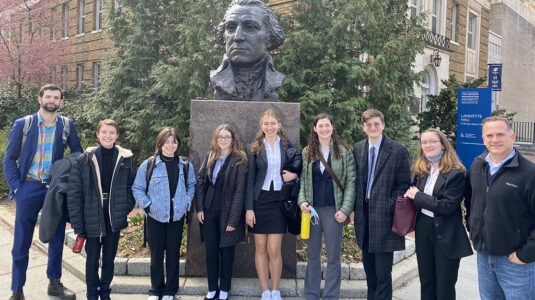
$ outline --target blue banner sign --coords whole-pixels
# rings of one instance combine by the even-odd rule
[[[488,67],[489,74],[488,75],[488,87],[492,89],[494,91],[501,91],[502,89],[502,64],[489,64]]]
[[[491,115],[491,99],[492,93],[491,88],[458,88],[458,104],[457,127],[457,151],[459,158],[468,170],[475,157],[479,155],[486,150],[485,146],[482,139],[482,129],[481,125],[483,120]]]

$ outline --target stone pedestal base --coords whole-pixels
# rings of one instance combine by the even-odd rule
[[[230,123],[236,130],[244,147],[250,150],[250,145],[259,129],[259,123],[261,114],[269,108],[275,109],[281,116],[284,133],[294,145],[299,146],[300,114],[300,103],[266,102],[219,101],[215,100],[192,100],[190,112],[190,147],[189,156],[197,174],[203,159],[208,152],[215,128],[224,123]],[[204,245],[200,240],[199,226],[193,203],[191,211],[192,219],[187,228],[188,232],[186,268],[186,276],[206,276],[205,254]],[[252,234],[247,234],[245,242],[236,245],[235,257],[233,269],[233,277],[257,277],[254,259],[254,238]],[[282,278],[296,278],[296,237],[290,234],[286,234],[283,239],[282,250],[283,269]]]

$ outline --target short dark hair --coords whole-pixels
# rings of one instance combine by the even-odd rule
[[[499,116],[492,116],[485,118],[482,122],[482,127],[488,122],[492,122],[501,121],[505,123],[509,132],[512,133],[514,132],[512,124],[509,120],[503,117]]]
[[[163,129],[162,129],[158,135],[157,138],[155,150],[155,154],[156,156],[162,154],[162,148],[165,142],[169,137],[173,136],[177,141],[178,146],[174,154],[174,156],[179,156],[179,151],[181,143],[180,139],[177,132],[175,128],[171,127],[167,127]]]
[[[233,0],[227,8],[227,13],[233,6],[255,6],[260,8],[264,10],[264,14],[263,21],[270,36],[268,48],[268,52],[274,50],[281,46],[286,38],[282,27],[275,17],[275,16],[271,9],[265,3],[260,0]],[[224,38],[225,26],[227,15],[226,12],[222,22],[218,26],[217,34],[217,38],[224,44]]]
[[[60,91],[60,99],[64,100],[63,99],[63,93],[62,89],[58,86],[54,84],[45,84],[47,85],[42,86],[39,91],[39,97],[41,97],[43,96],[45,91],[47,90],[56,91]]]
[[[376,117],[380,118],[381,121],[384,125],[384,116],[379,110],[373,109],[369,109],[364,112],[363,113],[361,117],[361,124],[367,123],[366,122],[370,119]]]

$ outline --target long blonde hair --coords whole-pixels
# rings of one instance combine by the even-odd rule
[[[259,123],[259,129],[253,142],[251,146],[251,153],[258,155],[264,147],[264,141],[265,135],[262,129],[262,126],[264,122],[268,117],[272,117],[276,119],[281,126],[278,131],[277,134],[282,141],[287,139],[283,132],[282,128],[282,124],[280,116],[276,113],[274,109],[270,108],[264,112],[261,116]]]
[[[230,132],[232,140],[231,139],[230,153],[237,156],[241,158],[236,164],[237,165],[243,164],[244,168],[248,167],[247,166],[247,158],[245,153],[243,150],[242,145],[233,127],[229,123],[225,123],[220,125],[215,129],[212,141],[210,147],[212,154],[208,160],[207,165],[207,169],[210,171],[216,160],[220,155],[220,149],[217,143],[218,135],[222,130],[226,130]]]
[[[443,132],[437,129],[433,128],[429,128],[420,134],[420,141],[423,134],[429,132],[433,133],[438,136],[441,144],[444,148],[444,152],[439,162],[439,172],[443,174],[447,173],[454,169],[458,169],[466,173],[466,169],[458,157],[450,142],[447,139],[447,138]],[[421,146],[418,151],[418,156],[415,162],[413,163],[412,168],[413,173],[419,178],[430,174],[430,164],[431,164],[425,156]]]

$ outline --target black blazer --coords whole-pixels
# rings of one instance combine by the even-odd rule
[[[265,149],[262,149],[259,155],[249,153],[248,158],[247,187],[245,203],[245,210],[254,210],[254,203],[258,200],[267,171],[268,163],[267,157]],[[280,172],[282,174],[283,167],[285,166],[287,157],[286,152],[287,148],[295,148],[288,140],[281,140],[279,144],[280,144],[281,159]]]
[[[391,252],[405,249],[405,238],[392,232],[392,228],[395,204],[397,197],[404,194],[411,184],[411,178],[408,151],[406,147],[394,141],[384,135],[380,146],[375,169],[374,180],[372,185],[368,207],[369,217],[369,241],[368,252]],[[364,200],[366,196],[366,191],[368,168],[368,138],[354,145],[354,154],[357,170],[357,192],[355,204],[355,231],[358,245],[362,248],[364,243]]]
[[[223,180],[223,188],[221,200],[221,206],[219,230],[220,238],[219,247],[226,247],[234,245],[244,240],[245,236],[245,220],[243,207],[244,199],[246,172],[243,164],[236,165],[242,158],[236,155],[230,154],[225,163],[228,164],[224,172],[219,172],[217,176],[217,181]],[[207,155],[198,174],[195,193],[196,197],[196,211],[199,212],[204,210],[203,204],[206,193],[211,180],[211,171],[206,168],[209,155]],[[200,223],[201,240],[204,240],[204,229]],[[225,231],[228,225],[234,227],[235,231]]]
[[[433,212],[434,216],[435,231],[438,244],[444,255],[450,259],[456,259],[471,255],[473,253],[462,218],[461,201],[462,203],[465,187],[465,174],[461,170],[455,169],[445,174],[439,174],[431,196],[424,193],[425,186],[428,176],[424,176],[418,180],[416,185],[420,191],[416,193],[414,200],[414,205],[418,208],[417,219],[421,216],[421,209],[424,208]]]

